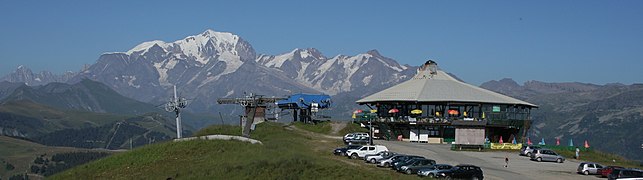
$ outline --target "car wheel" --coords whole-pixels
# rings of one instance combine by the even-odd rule
[[[428,177],[432,179],[436,177],[435,176],[433,173],[429,173],[431,174],[428,174]]]
[[[406,174],[412,174],[412,173],[411,169],[407,169],[406,172]]]
[[[351,156],[352,159],[358,159],[359,158],[357,154],[355,153],[354,152]]]
[[[376,163],[376,160],[375,159],[371,159],[370,162],[374,164]]]
[[[539,162],[543,161],[542,160],[542,158],[538,157],[537,160]]]
[[[346,156],[346,153],[345,152],[341,152],[340,155],[342,156]]]
[[[562,159],[558,158],[560,159],[557,159],[558,164],[559,163],[562,163],[563,162]],[[587,172],[587,171],[586,170],[586,172]]]
[[[526,156],[531,157],[531,153],[529,151],[526,155]]]
[[[390,167],[390,165],[387,161],[385,164],[384,162],[384,167]]]
[[[474,180],[479,180],[479,178],[475,176],[471,179]]]
[[[585,175],[589,175],[589,172],[587,171],[583,171],[584,176]]]
[[[454,179],[450,176],[446,176],[445,179],[447,180],[451,180]]]

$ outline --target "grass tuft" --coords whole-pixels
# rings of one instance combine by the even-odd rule
[[[332,129],[330,121],[326,121],[315,124],[312,124],[300,122],[294,122],[291,124],[298,128],[313,132],[317,133],[326,134],[330,134]]]

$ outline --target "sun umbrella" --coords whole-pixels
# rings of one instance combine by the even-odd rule
[[[363,110],[359,109],[357,110],[356,110],[352,113],[354,114],[358,114],[363,112]]]
[[[545,138],[542,138],[540,143],[538,144],[542,145],[546,145],[544,139]]]
[[[560,138],[556,138],[556,146],[559,146],[560,144]]]
[[[460,113],[456,110],[448,110],[448,114],[451,115],[457,115]]]
[[[416,110],[412,110],[411,113],[412,114],[422,114],[422,110],[418,109],[414,109]]]
[[[394,108],[392,109],[391,109],[387,112],[390,113],[397,113],[400,111],[398,109]]]
[[[571,147],[575,146],[573,144],[573,140],[571,139],[570,138],[569,145]]]
[[[502,144],[503,144],[503,140],[501,135],[500,138],[499,143]]]
[[[587,140],[585,140],[584,145],[585,148],[589,148],[590,147]]]
[[[517,144],[517,142],[515,136],[514,137],[512,143],[513,144]]]
[[[375,109],[371,110],[370,109],[370,113],[377,113],[377,110]]]
[[[532,145],[532,143],[529,137],[527,137],[527,143],[528,145]]]

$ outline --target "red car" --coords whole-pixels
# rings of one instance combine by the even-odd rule
[[[598,173],[601,174],[602,177],[608,177],[608,175],[614,170],[612,169],[618,168],[622,168],[624,167],[616,166],[607,166],[603,168],[598,170]]]

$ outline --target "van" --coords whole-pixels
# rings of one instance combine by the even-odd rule
[[[349,158],[357,159],[359,158],[363,158],[367,155],[373,155],[384,151],[388,151],[388,150],[386,146],[378,145],[365,145],[360,148],[356,149],[352,149],[347,151],[346,154]]]

